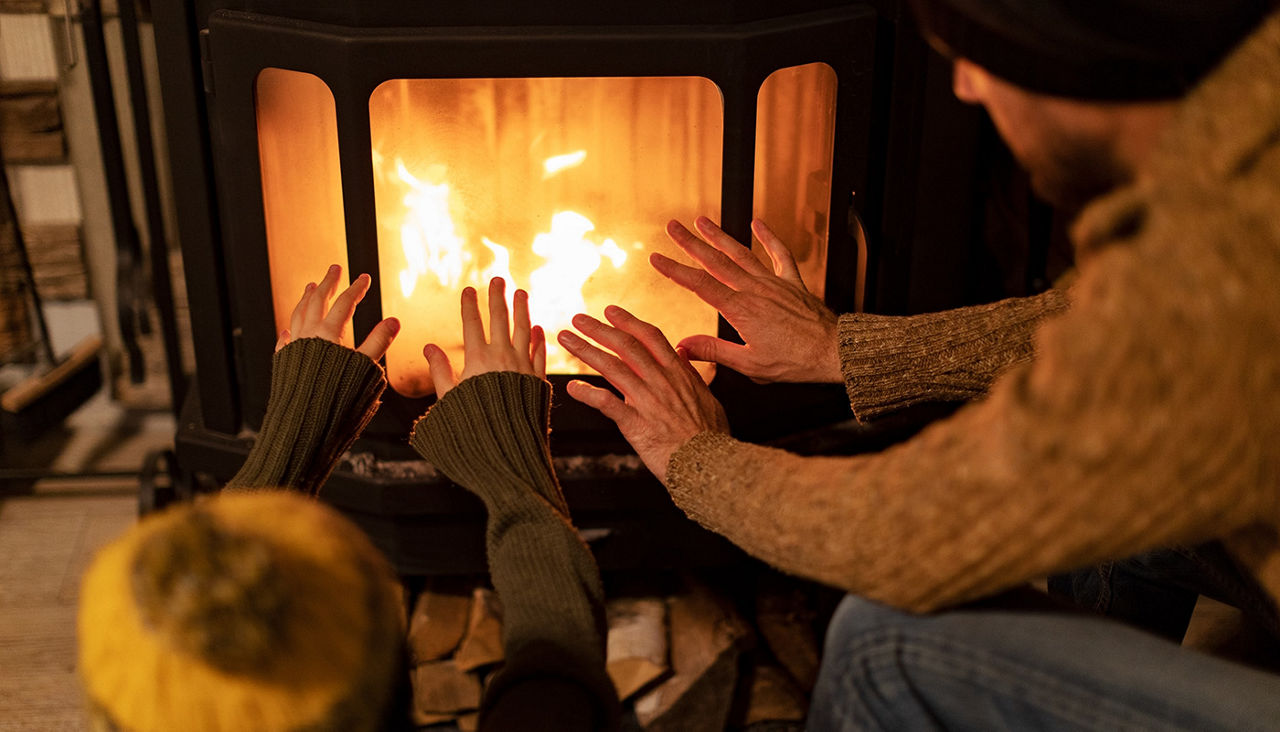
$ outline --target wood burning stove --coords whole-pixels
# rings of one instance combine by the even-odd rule
[[[197,356],[197,382],[185,407],[177,444],[181,467],[221,481],[234,472],[266,407],[273,343],[303,285],[334,261],[372,275],[372,287],[354,322],[357,341],[385,315],[398,315],[405,327],[386,361],[391,387],[350,464],[331,479],[324,496],[363,525],[404,572],[482,569],[481,506],[413,458],[404,442],[409,427],[433,400],[420,349],[429,340],[460,348],[457,305],[460,289],[499,274],[530,290],[534,319],[554,334],[575,311],[594,312],[616,301],[672,335],[731,330],[712,310],[647,267],[649,251],[676,253],[662,232],[667,219],[709,215],[744,242],[752,215],[764,217],[795,250],[809,285],[840,313],[876,302],[877,269],[886,265],[874,243],[893,239],[884,229],[893,27],[881,3],[808,0],[779,9],[765,2],[580,2],[539,4],[404,2],[318,3],[281,0],[156,0],[153,4]],[[683,520],[605,418],[563,397],[553,411],[553,446],[578,523],[607,537],[596,547],[604,565],[689,559],[677,535],[720,557],[725,547]],[[839,386],[759,386],[723,368],[707,375],[740,434],[756,440],[791,434],[848,418]],[[587,367],[553,350],[549,369],[554,386],[584,375]]]

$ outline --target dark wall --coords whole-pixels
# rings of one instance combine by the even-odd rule
[[[957,101],[952,91],[952,64],[929,47],[917,32],[909,16],[903,16],[893,31],[893,86],[887,119],[884,214],[879,228],[881,257],[874,270],[877,280],[870,311],[888,314],[921,313],[1039,293],[1072,264],[1063,219],[1033,195],[1028,180],[981,108]]]

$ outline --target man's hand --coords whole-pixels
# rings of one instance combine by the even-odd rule
[[[569,396],[597,409],[615,422],[624,436],[654,475],[665,483],[667,464],[672,454],[687,440],[703,431],[728,432],[728,425],[724,410],[693,367],[682,349],[673,349],[659,329],[638,319],[620,307],[610,306],[603,311],[611,326],[581,313],[573,318],[574,327],[609,350],[598,348],[570,331],[561,331],[557,339],[563,347],[602,374],[625,398],[621,400],[611,392],[580,381],[572,381],[566,386]]]
[[[685,337],[679,344],[693,360],[720,362],[758,382],[800,382],[841,383],[843,379],[838,354],[837,316],[805,288],[791,252],[761,220],[752,221],[752,229],[772,259],[774,271],[770,273],[751,252],[704,216],[694,220],[701,239],[674,220],[668,223],[667,232],[671,239],[703,268],[686,266],[658,253],[651,254],[650,262],[660,273],[698,295],[703,300],[717,309],[745,340],[745,346],[707,335]]]
[[[356,308],[370,287],[370,275],[362,274],[329,306],[329,302],[336,290],[343,269],[334,263],[320,283],[309,283],[291,315],[290,326],[281,332],[274,350],[278,351],[293,340],[314,337],[341,344]],[[364,341],[356,350],[376,362],[384,355],[401,328],[397,318],[386,318],[374,326]]]
[[[461,300],[465,364],[460,379],[455,377],[452,366],[444,350],[434,344],[427,344],[422,351],[428,362],[438,399],[468,377],[495,371],[511,371],[545,378],[546,350],[545,335],[541,326],[530,326],[527,292],[518,289],[514,294],[513,311],[510,323],[505,298],[505,281],[497,276],[490,281],[488,299],[490,318],[490,339],[486,341],[483,322],[479,310],[477,292],[469,286],[462,291]]]

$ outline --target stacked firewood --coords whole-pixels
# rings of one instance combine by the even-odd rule
[[[58,71],[48,19],[39,3],[0,2],[0,58],[23,58],[24,68],[6,69],[0,79],[0,153],[9,169],[11,186],[20,217],[37,287],[45,300],[76,300],[88,298],[88,281],[83,250],[75,172],[68,163],[66,134],[56,78]]]
[[[2,221],[0,225],[0,362],[30,344],[32,337],[26,287],[20,258],[13,235],[12,222]]]
[[[684,579],[674,591],[650,594],[622,593],[607,602],[607,670],[622,701],[629,725],[644,730],[694,732],[746,728],[759,723],[791,723],[800,730],[818,667],[818,643],[811,604],[802,593],[768,586],[755,595],[754,624],[723,594],[696,580]],[[453,579],[432,581],[415,599],[408,623],[414,721],[423,727],[446,723],[464,731],[475,729],[484,681],[502,663],[500,602],[490,589]]]
[[[11,196],[16,206],[36,287],[44,301],[77,300],[88,298],[87,274],[81,242],[79,205],[74,172],[68,162],[66,137],[57,81],[59,65],[44,1],[35,0],[0,0],[0,156],[5,164]],[[0,230],[0,360],[33,352],[29,287],[18,254],[14,226],[6,214]]]
[[[418,595],[410,616],[408,634],[412,684],[414,689],[413,718],[421,726],[453,721],[462,730],[475,729],[484,676],[502,662],[501,631],[501,611],[494,593],[485,587],[467,588],[464,582],[444,580],[434,582]]]

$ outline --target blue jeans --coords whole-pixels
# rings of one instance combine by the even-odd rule
[[[1219,543],[1211,542],[1195,547],[1178,547],[1148,552],[1123,560],[1104,562],[1096,566],[1049,578],[1049,593],[1087,610],[1122,621],[1177,642],[1182,640],[1199,596],[1203,594],[1242,610],[1250,620],[1280,639],[1280,619],[1267,593],[1247,573],[1242,570]]]
[[[808,729],[817,732],[839,730],[1280,730],[1280,677],[1201,654],[1114,621],[1089,616],[1042,611],[963,608],[931,615],[914,615],[849,595],[842,601],[828,630],[823,662],[810,711]]]

